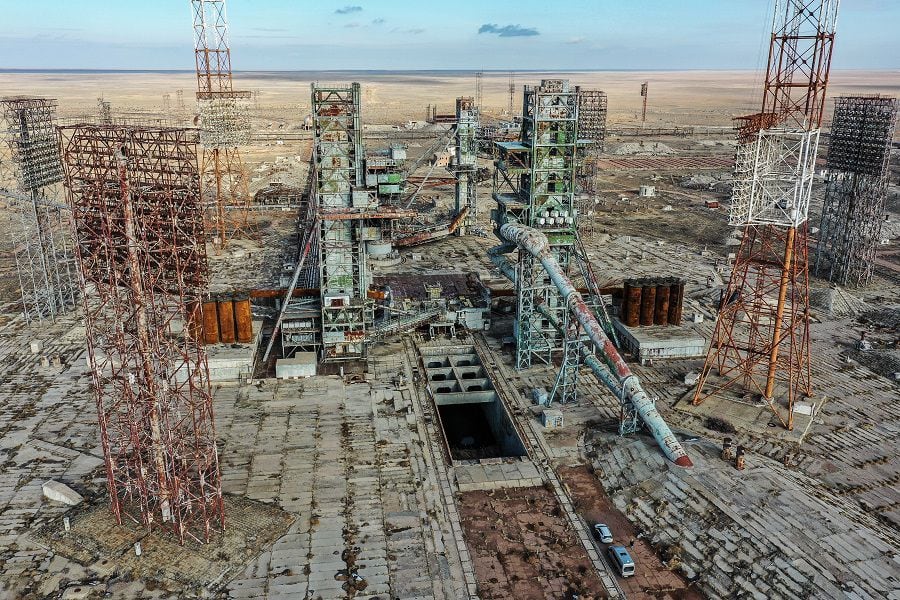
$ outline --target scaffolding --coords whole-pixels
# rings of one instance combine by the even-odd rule
[[[694,405],[728,390],[740,396],[757,393],[786,429],[793,429],[794,406],[800,396],[812,396],[809,338],[808,213],[819,134],[830,67],[839,0],[776,0],[761,112],[737,119],[738,143],[730,224],[745,229],[730,279],[722,295],[713,336],[693,399]]]
[[[543,80],[539,86],[525,86],[523,100],[523,121],[520,141],[496,142],[497,166],[494,174],[493,197],[498,204],[498,225],[508,222],[520,223],[540,230],[549,237],[555,260],[567,270],[572,265],[577,243],[577,231],[575,203],[575,186],[578,158],[578,87],[570,87],[568,80]],[[530,368],[535,362],[550,364],[553,353],[564,350],[565,340],[550,320],[536,310],[539,305],[551,313],[559,324],[565,321],[565,304],[547,274],[529,253],[520,250],[516,267],[516,285],[517,307],[515,326],[516,342],[516,369]]]
[[[479,114],[483,114],[483,77],[484,73],[481,71],[475,72],[475,107]]]
[[[201,340],[201,304],[208,280],[197,164],[197,134],[195,130],[120,126],[76,125],[60,129],[68,201],[73,213],[76,255],[81,281],[87,345],[112,511],[119,525],[126,517],[151,530],[159,525],[172,531],[179,541],[210,542],[214,531],[224,530],[224,514],[207,359]]]
[[[479,125],[479,114],[472,97],[461,97],[456,100],[456,158],[454,168],[456,176],[455,195],[455,214],[459,215],[466,211],[463,221],[455,231],[458,236],[466,235],[469,230],[477,221],[477,155],[478,143],[476,137]]]
[[[580,90],[578,99],[579,105],[578,114],[579,156],[578,163],[576,208],[579,236],[584,241],[592,240],[596,237],[595,212],[597,197],[596,191],[597,160],[604,149],[607,118],[607,95],[601,90]]]
[[[815,260],[815,274],[841,285],[857,287],[867,285],[872,279],[876,250],[880,240],[887,189],[891,145],[898,112],[897,98],[872,96],[837,97],[831,131],[827,164],[826,188]]]
[[[224,248],[229,237],[246,234],[249,228],[248,219],[250,200],[246,171],[238,147],[248,144],[250,133],[249,102],[252,94],[248,91],[234,91],[225,0],[192,0],[196,71],[198,87],[197,95],[203,151],[200,163],[201,189],[206,202],[205,207],[208,231],[215,231],[216,243]]]
[[[364,188],[364,156],[360,110],[360,84],[354,83],[344,86],[311,85],[314,140],[314,206],[318,214],[319,232],[318,256],[321,308],[322,362],[359,359],[365,356],[366,331],[374,322],[374,307],[367,294],[371,277],[367,269],[366,242],[380,240],[380,229],[369,220],[379,218],[377,196]]]
[[[14,224],[9,233],[18,276],[24,317],[28,323],[52,318],[73,308],[77,300],[76,277],[70,243],[69,211],[55,199],[62,176],[55,125],[56,101],[52,99],[28,97],[9,97],[0,101],[5,127],[4,160],[0,158],[3,168],[0,184]]]

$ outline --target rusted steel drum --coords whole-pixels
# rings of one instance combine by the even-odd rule
[[[642,289],[639,282],[631,281],[626,281],[623,301],[624,306],[623,313],[623,319],[625,324],[629,327],[637,327],[640,323],[640,319],[641,297]]]
[[[233,303],[231,299],[219,299],[217,303],[218,307],[219,335],[222,343],[234,343],[236,339],[235,334],[235,325]]]
[[[209,300],[202,303],[203,340],[205,344],[215,344],[219,342],[219,332],[217,312],[217,304],[215,300]]]
[[[684,296],[684,289],[685,285],[684,280],[679,279],[670,284],[670,293],[668,315],[668,321],[669,325],[677,326],[681,324]]]
[[[645,281],[642,288],[640,316],[640,326],[646,326],[653,325],[654,321],[654,317],[656,296],[656,287],[655,283]]]
[[[234,300],[234,313],[236,328],[236,338],[239,343],[250,343],[253,338],[252,313],[250,301],[249,297],[241,297]]]
[[[654,323],[656,325],[667,325],[668,321],[668,311],[670,303],[670,285],[667,280],[657,284],[656,289]]]

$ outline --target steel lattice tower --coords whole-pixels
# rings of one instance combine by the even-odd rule
[[[467,233],[469,228],[476,223],[477,213],[477,133],[479,125],[479,117],[478,110],[472,97],[462,97],[456,99],[456,161],[454,168],[456,176],[455,197],[455,214],[460,215],[463,210],[467,211],[462,223],[456,230],[456,234],[461,236]]]
[[[0,188],[9,188],[10,192],[3,194],[9,203],[16,223],[10,232],[10,239],[15,257],[22,298],[23,314],[28,322],[52,318],[74,307],[77,299],[76,275],[69,240],[70,231],[68,210],[54,198],[63,176],[55,128],[56,100],[28,97],[13,97],[0,100],[0,106],[6,126],[5,136],[8,161]]]
[[[597,159],[604,149],[607,117],[607,95],[601,90],[580,90],[579,99],[579,113],[578,134],[580,139],[577,184],[577,210],[579,235],[583,241],[595,238],[595,221],[594,214],[596,194],[595,183],[597,171]]]
[[[745,228],[730,279],[722,297],[714,333],[693,401],[697,405],[709,396],[739,386],[743,393],[758,393],[770,407],[784,427],[793,429],[793,406],[799,395],[812,395],[809,348],[808,209],[832,53],[839,0],[776,0],[761,112],[740,119],[730,224]]]
[[[86,336],[112,511],[120,525],[126,516],[150,529],[160,524],[172,530],[181,540],[209,541],[214,530],[224,529],[224,515],[207,360],[200,338],[200,299],[207,286],[207,268],[197,165],[197,134],[194,130],[85,125],[60,128],[68,200],[73,213],[75,248],[82,285]]]
[[[212,198],[208,230],[215,230],[220,245],[225,246],[229,235],[239,235],[248,229],[248,209],[250,201],[246,172],[240,154],[239,147],[248,143],[250,138],[250,122],[248,102],[251,96],[250,91],[233,91],[231,61],[225,0],[191,0],[193,11],[193,23],[201,134],[200,141],[204,149],[200,165],[203,195]]]
[[[882,224],[886,197],[891,145],[898,112],[898,102],[895,97],[837,97],[831,129],[827,166],[827,186],[816,251],[815,274],[841,285],[864,286],[871,281]]]
[[[543,80],[540,86],[524,86],[522,133],[519,142],[496,142],[498,157],[494,178],[493,198],[497,201],[500,223],[516,222],[540,229],[550,240],[556,260],[567,270],[571,266],[577,243],[577,230],[575,204],[575,186],[578,158],[578,105],[579,89],[565,80]],[[520,251],[516,268],[517,313],[516,318],[516,369],[529,368],[535,361],[549,363],[554,352],[562,350],[565,342],[552,322],[536,310],[539,305],[561,323],[566,320],[566,307],[546,273],[528,252]]]
[[[475,108],[478,110],[479,114],[483,114],[483,74],[482,70],[475,73]]]

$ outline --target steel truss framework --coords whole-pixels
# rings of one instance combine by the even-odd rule
[[[577,240],[575,201],[575,187],[578,162],[578,107],[579,89],[565,80],[543,80],[540,86],[525,86],[523,98],[523,121],[520,142],[497,142],[498,159],[494,179],[494,198],[498,203],[501,223],[513,221],[540,229],[550,240],[555,259],[567,271],[575,266],[574,256]],[[549,320],[535,309],[539,306],[545,307],[561,323],[566,319],[564,302],[546,273],[528,252],[520,250],[516,267],[517,312],[516,317],[516,367],[524,370],[536,362],[550,363],[553,353],[564,349],[564,338]]]
[[[829,75],[839,0],[776,0],[769,55],[761,112],[738,119],[738,148],[736,156],[733,223],[744,227],[742,243],[723,297],[706,360],[692,403],[739,385],[747,392],[759,392],[785,428],[792,429],[794,404],[800,395],[812,395],[809,361],[808,201],[807,184],[815,159]],[[717,370],[718,379],[708,380],[713,369]]]
[[[577,184],[576,210],[578,217],[578,233],[582,240],[593,240],[596,234],[595,215],[597,160],[604,149],[607,118],[607,97],[605,92],[597,90],[580,90],[579,99],[579,113],[578,134],[580,139]]]
[[[867,285],[872,279],[874,262],[880,237],[887,191],[890,151],[898,110],[897,98],[872,96],[836,98],[829,145],[827,185],[815,260],[815,274],[838,284],[856,287]]]
[[[200,163],[201,191],[206,198],[207,230],[215,231],[218,243],[225,246],[229,236],[238,236],[249,232],[248,211],[250,200],[246,171],[238,147],[247,143],[250,135],[249,104],[250,91],[234,91],[233,86],[225,0],[192,0],[196,68],[198,87],[197,96],[201,121],[201,142],[204,148]]]
[[[76,254],[82,285],[86,335],[112,511],[120,524],[127,517],[151,529],[159,525],[172,530],[179,540],[207,541],[225,526],[207,358],[200,340],[200,305],[208,279],[197,166],[197,134],[194,130],[81,125],[60,129],[68,199],[73,215]]]
[[[470,227],[476,223],[478,211],[477,202],[477,155],[478,143],[476,138],[479,125],[479,114],[473,98],[469,97],[462,97],[456,99],[456,163],[454,167],[456,174],[455,199],[455,214],[460,215],[465,208],[467,211],[462,223],[456,230],[457,235],[465,235]]]
[[[393,218],[392,212],[380,210],[377,195],[364,186],[364,156],[360,110],[360,84],[354,83],[348,86],[330,86],[311,84],[314,139],[314,202],[319,224],[319,276],[321,295],[322,361],[354,360],[364,358],[366,349],[366,333],[374,322],[374,303],[367,298],[371,276],[367,270],[366,243],[382,239],[380,220]]]
[[[7,160],[0,160],[4,166],[0,187],[10,187],[15,192],[6,197],[14,224],[10,232],[10,240],[16,262],[24,316],[28,323],[52,318],[73,308],[77,300],[77,284],[69,238],[69,213],[53,200],[59,190],[57,184],[63,179],[55,127],[56,100],[28,97],[13,97],[0,100],[5,126]]]

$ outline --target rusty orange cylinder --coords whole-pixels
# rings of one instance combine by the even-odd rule
[[[234,316],[236,327],[236,338],[239,343],[250,343],[253,337],[252,312],[249,297],[242,297],[234,300],[233,304],[234,310]]]
[[[646,326],[653,325],[654,319],[656,292],[656,287],[655,283],[649,282],[643,282],[641,292],[640,319],[640,326]]]
[[[681,324],[684,295],[684,281],[679,279],[670,284],[670,293],[668,315],[668,321],[669,325],[677,326]]]
[[[633,281],[625,281],[625,285],[623,301],[623,321],[627,327],[637,327],[640,323],[640,314],[642,289],[640,283]]]
[[[203,341],[206,344],[215,344],[219,342],[219,333],[217,311],[217,305],[215,300],[210,300],[202,303],[202,319]]]
[[[187,304],[185,308],[184,322],[185,324],[184,330],[188,339],[202,341],[202,310],[200,301],[192,301]]]
[[[660,283],[656,287],[654,321],[654,325],[666,325],[668,322],[668,313],[670,301],[670,287],[668,281]]]
[[[234,343],[236,339],[235,336],[235,325],[233,303],[231,299],[219,299],[217,303],[218,315],[219,333],[220,339],[222,343]]]

